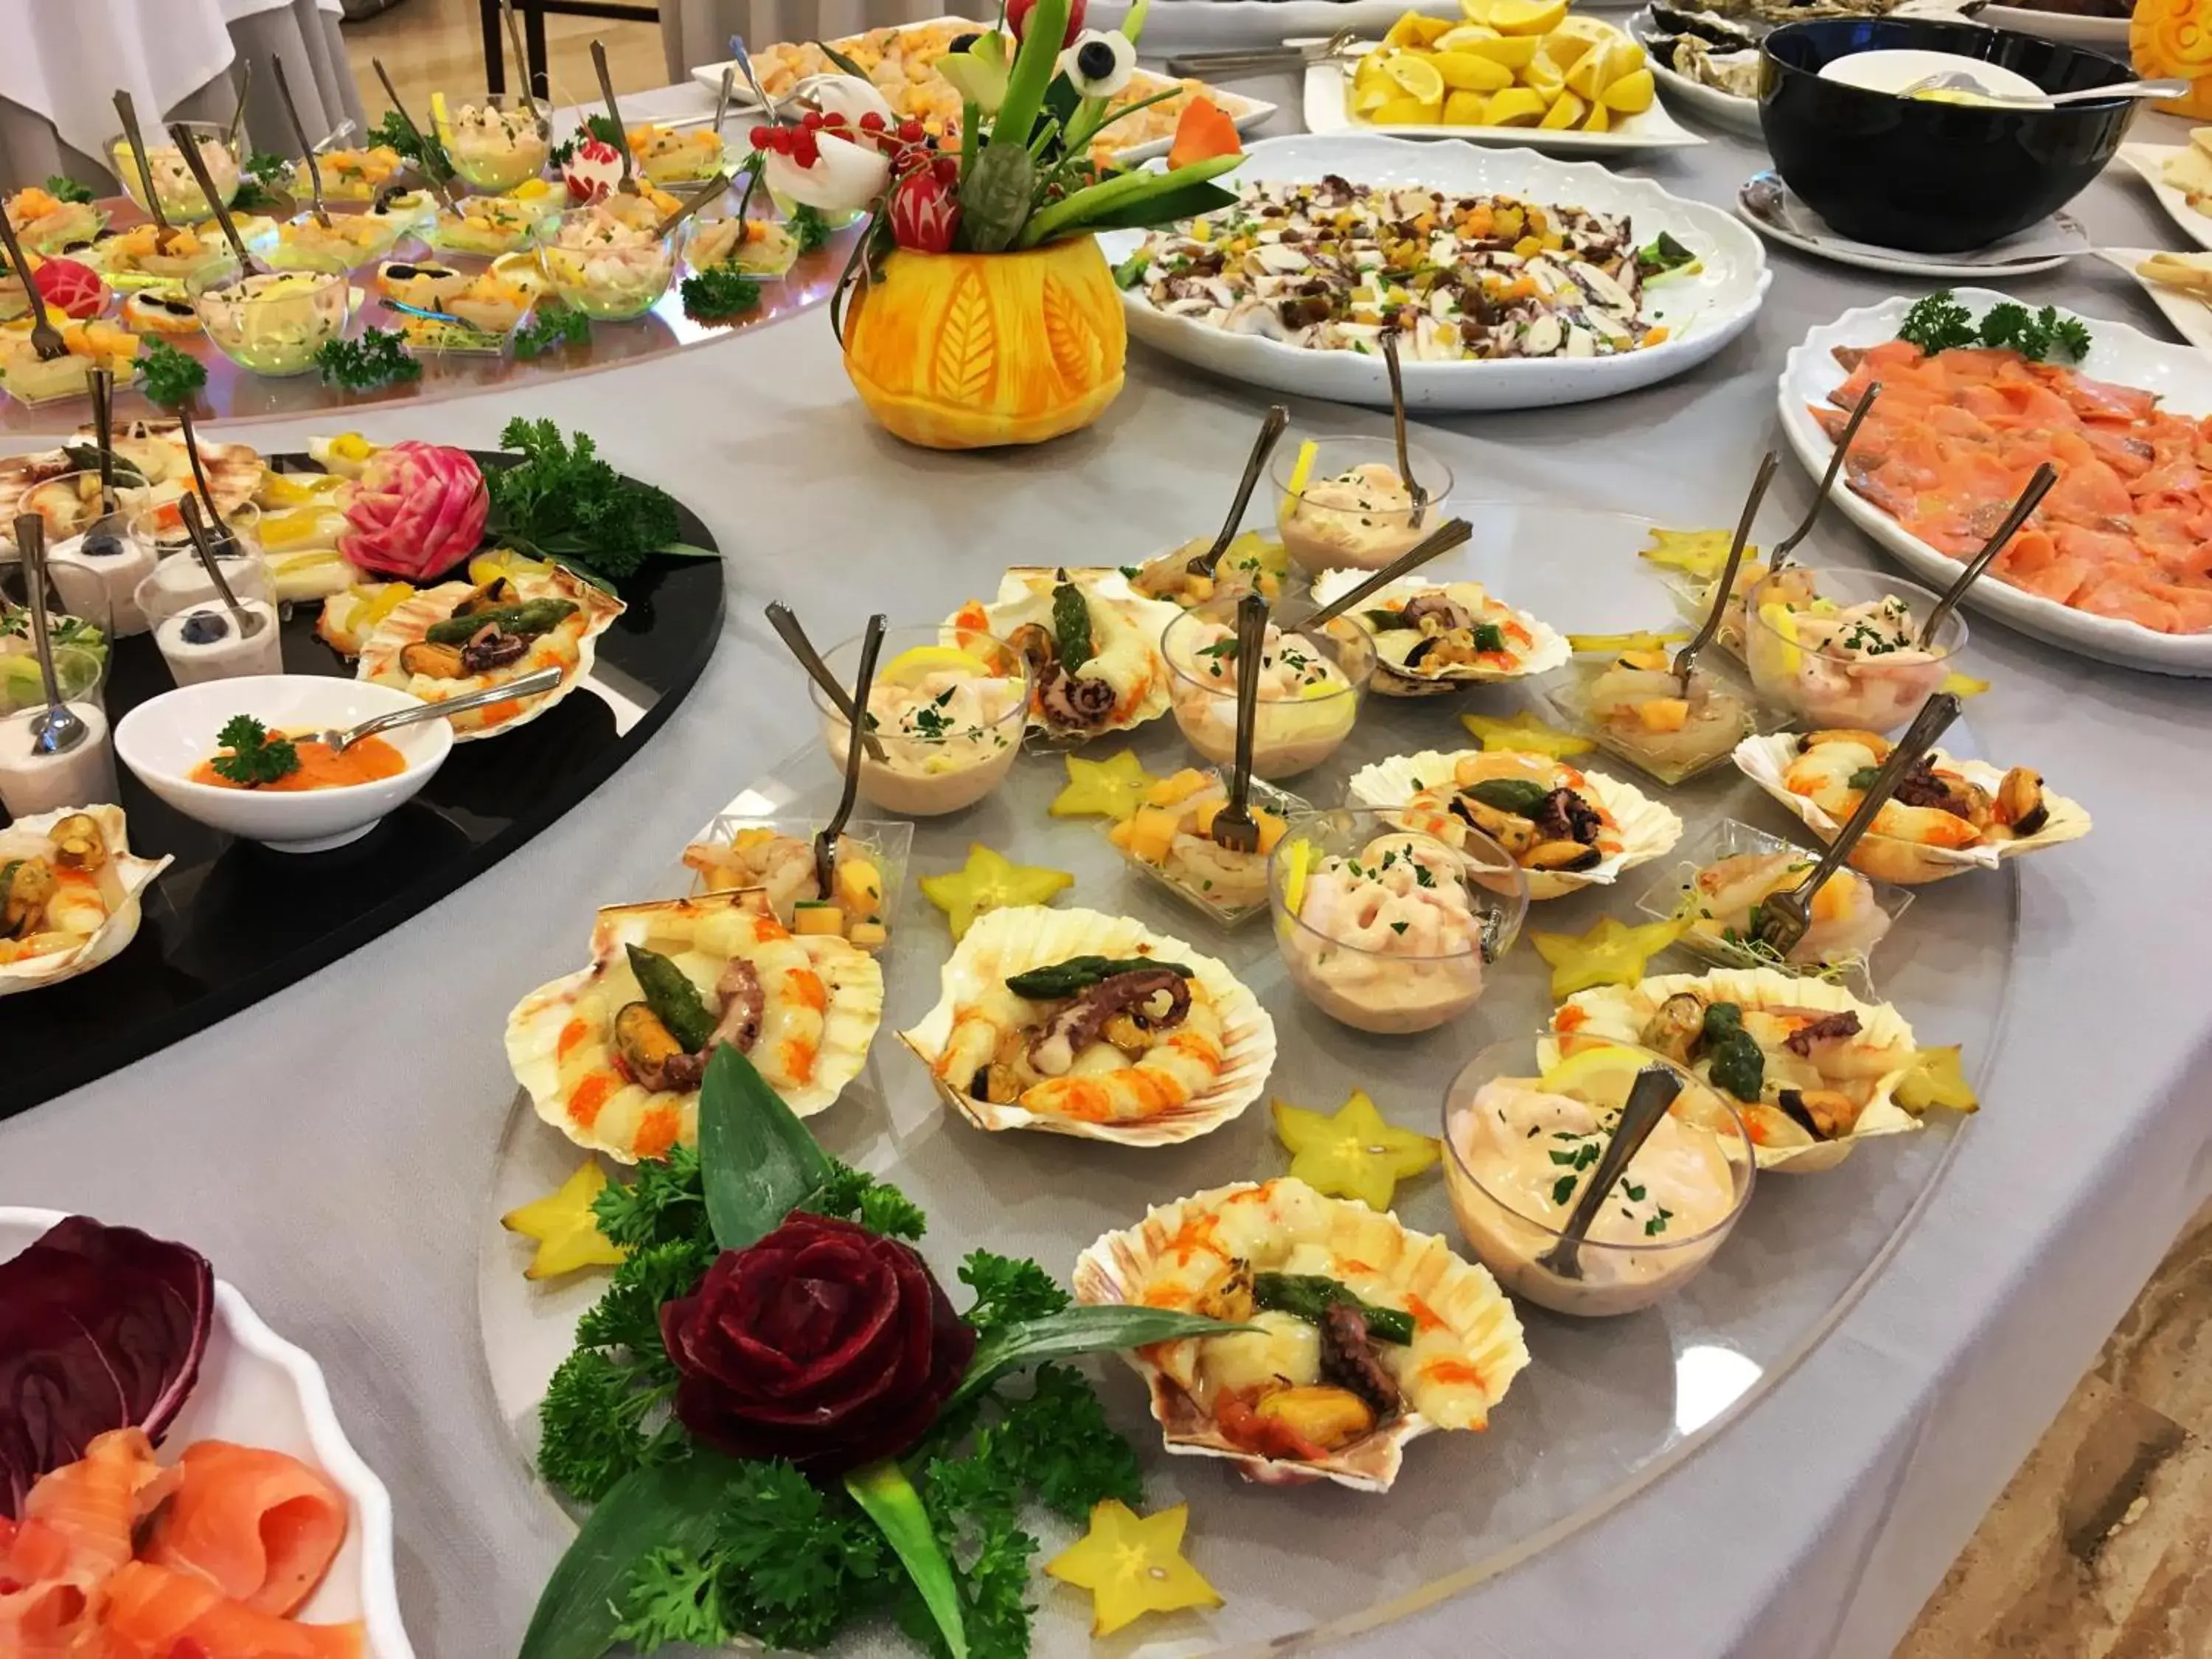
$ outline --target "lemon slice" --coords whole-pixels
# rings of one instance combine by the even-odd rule
[[[1794,612],[1779,602],[1769,602],[1759,608],[1759,618],[1784,643],[1782,649],[1782,665],[1784,673],[1796,675],[1802,666],[1803,654],[1799,646],[1799,634],[1796,626]]]
[[[544,285],[542,270],[535,251],[517,251],[498,256],[491,264],[490,273],[534,295],[542,291]]]
[[[265,551],[289,551],[309,547],[327,548],[334,546],[337,534],[346,527],[345,516],[324,506],[304,506],[266,514],[259,520],[256,536]]]
[[[446,98],[442,92],[433,91],[429,100],[429,112],[434,131],[441,135],[450,131],[451,126]]]
[[[1443,78],[1435,64],[1426,58],[1401,52],[1385,64],[1386,73],[1411,97],[1423,104],[1441,104],[1447,90]]]
[[[1625,1103],[1636,1076],[1650,1060],[1649,1055],[1615,1043],[1584,1048],[1561,1060],[1541,1077],[1537,1086],[1546,1093],[1571,1096],[1600,1107],[1618,1108]]]
[[[1313,843],[1302,838],[1292,842],[1285,854],[1284,905],[1289,915],[1296,916],[1302,908],[1308,878],[1313,860]]]
[[[1294,500],[1302,495],[1317,454],[1317,442],[1309,440],[1302,442],[1286,486],[1286,494]]]
[[[1542,35],[1556,28],[1567,15],[1567,0],[1490,0],[1479,21],[1506,35]]]
[[[907,685],[917,683],[931,673],[944,671],[988,678],[993,673],[988,663],[955,647],[941,646],[917,646],[900,653],[882,669],[879,678],[888,684]]]
[[[1392,92],[1389,87],[1380,84],[1370,84],[1365,87],[1355,88],[1352,96],[1352,111],[1355,115],[1370,116],[1392,101]]]
[[[276,508],[305,507],[329,503],[336,492],[349,482],[335,474],[276,472],[266,472],[255,496],[261,507]]]

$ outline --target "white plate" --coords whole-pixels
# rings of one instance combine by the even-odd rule
[[[1974,12],[1968,20],[1990,27],[2126,55],[2130,42],[2130,19],[2124,18],[2087,17],[2030,8],[1990,5]]]
[[[2163,635],[2129,622],[2090,614],[2022,591],[1991,578],[1970,589],[1966,604],[2038,639],[2101,661],[2175,676],[2212,677],[2212,634]],[[1828,393],[1848,377],[1832,353],[1836,345],[1869,346],[1893,339],[1911,301],[1895,296],[1874,307],[1857,308],[1814,329],[1790,352],[1778,384],[1779,412],[1785,434],[1802,464],[1816,475],[1825,468],[1834,446],[1809,414],[1809,406],[1826,406]],[[2191,349],[2159,342],[2122,323],[2087,318],[2093,349],[2080,368],[2093,378],[2154,392],[2174,413],[2199,416],[2212,413],[2212,362]],[[1917,539],[1878,507],[1844,486],[1833,496],[1846,515],[1919,577],[1941,588],[1955,578],[1960,563]],[[1956,289],[1957,301],[1977,313],[2011,296],[1980,288]]]
[[[2137,266],[2152,257],[2158,250],[2134,248],[2099,249],[2097,256],[2124,270],[2135,280],[2186,341],[2203,350],[2212,351],[2212,304],[2138,275]]]
[[[2116,155],[2148,184],[2155,198],[2176,223],[2202,247],[2212,251],[2212,217],[2191,205],[2185,193],[2163,182],[2162,169],[2166,161],[2183,153],[2186,146],[2125,142]]]
[[[1646,6],[1628,21],[1627,29],[1632,37],[1646,48],[1652,73],[1668,100],[1714,124],[1764,142],[1758,99],[1726,92],[1698,82],[1674,70],[1651,52],[1651,41],[1663,33]]]
[[[1771,173],[1761,173],[1745,183],[1736,196],[1738,216],[1771,240],[1826,260],[1886,274],[1968,281],[2033,274],[2056,268],[2080,252],[2090,252],[2089,240],[2069,216],[2062,213],[2005,242],[2047,242],[2055,222],[2079,241],[2075,252],[2039,252],[2017,259],[1967,258],[1881,248],[1838,235]],[[1771,179],[1785,194],[1787,218],[1763,211],[1754,204],[1764,180]],[[1981,252],[1985,255],[2005,245],[2002,242]],[[1815,234],[1807,222],[1818,225],[1826,234]]]
[[[322,1374],[312,1357],[272,1333],[232,1285],[216,1279],[213,1318],[196,1387],[164,1435],[165,1462],[197,1440],[217,1438],[287,1453],[319,1469],[347,1497],[349,1524],[345,1540],[325,1577],[295,1616],[313,1624],[363,1620],[368,1659],[412,1659],[413,1651],[401,1620],[393,1573],[392,1518],[387,1490],[350,1446],[336,1417]],[[0,1260],[13,1257],[65,1217],[60,1212],[0,1206]]]
[[[1613,357],[1404,364],[1405,392],[1409,407],[1441,410],[1504,410],[1542,407],[1613,396],[1665,380],[1707,360],[1750,325],[1772,276],[1758,238],[1726,212],[1673,196],[1651,181],[1619,175],[1593,163],[1558,161],[1523,148],[1490,149],[1466,143],[1411,143],[1385,136],[1293,136],[1251,145],[1241,175],[1257,180],[1313,182],[1330,173],[1361,185],[1418,186],[1461,193],[1504,192],[1536,203],[1632,215],[1634,239],[1645,244],[1663,229],[1699,255],[1703,268],[1697,276],[1669,277],[1652,289],[1651,315],[1674,331],[1662,343]],[[1350,351],[1306,349],[1254,336],[1232,334],[1158,312],[1139,290],[1122,294],[1129,333],[1157,349],[1228,378],[1294,394],[1388,407],[1390,394],[1383,360]],[[1125,261],[1142,243],[1146,232],[1106,232],[1097,239],[1109,262]]]
[[[1347,134],[1427,139],[1457,139],[1577,155],[1613,153],[1698,146],[1709,141],[1684,129],[1656,100],[1642,113],[1627,117],[1607,131],[1541,131],[1534,127],[1457,126],[1440,125],[1378,125],[1353,118],[1348,108],[1352,64],[1346,60],[1311,64],[1305,72],[1303,106],[1306,127],[1315,136]],[[1372,49],[1375,42],[1358,42],[1349,49],[1356,53]]]

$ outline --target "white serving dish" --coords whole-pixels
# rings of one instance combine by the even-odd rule
[[[2097,257],[2124,270],[2133,279],[2187,342],[2203,350],[2212,352],[2212,303],[2140,276],[2136,266],[2152,258],[2160,250],[2113,247],[2097,250]]]
[[[1948,256],[1885,248],[1838,235],[1771,171],[1762,171],[1740,188],[1735,203],[1738,216],[1770,239],[1814,256],[1885,275],[1917,276],[1954,282],[2018,276],[2054,269],[2091,248],[2089,239],[2069,214],[2062,211],[2027,229],[1972,252]]]
[[[2150,187],[2156,199],[2177,224],[2202,247],[2212,251],[2212,217],[2193,207],[2184,192],[2163,182],[2162,171],[2165,162],[2183,153],[2187,146],[2132,142],[2122,143],[2116,157],[2135,171]]]
[[[382,1482],[351,1447],[337,1418],[322,1372],[313,1357],[270,1330],[234,1285],[217,1279],[212,1321],[196,1386],[163,1437],[163,1462],[172,1462],[183,1448],[202,1439],[222,1439],[283,1452],[315,1467],[346,1497],[348,1511],[347,1535],[326,1576],[295,1617],[309,1623],[364,1622],[368,1659],[414,1659],[401,1618],[393,1569],[393,1526],[390,1498]],[[0,1260],[14,1256],[65,1218],[61,1211],[0,1206]]]
[[[1457,139],[1481,143],[1533,148],[1564,155],[1594,155],[1701,146],[1709,141],[1681,126],[1656,100],[1643,112],[1625,118],[1607,131],[1543,131],[1532,127],[1378,125],[1352,117],[1347,100],[1355,57],[1310,64],[1304,77],[1303,112],[1308,131],[1316,136],[1348,134],[1422,139]],[[1373,49],[1376,41],[1356,41],[1349,50],[1354,55]]]
[[[1665,100],[1729,131],[1764,141],[1758,99],[1726,92],[1698,82],[1674,70],[1651,52],[1651,41],[1665,32],[1658,27],[1647,5],[1628,20],[1627,33],[1650,53],[1649,65]]]
[[[1991,577],[1970,588],[1965,604],[2039,639],[2095,659],[2155,672],[2189,677],[2212,677],[2212,633],[2166,635],[2128,622],[2081,611],[2007,585]],[[1838,345],[1871,346],[1893,338],[1911,300],[1900,296],[1852,311],[1814,329],[1789,354],[1778,386],[1782,428],[1799,460],[1816,476],[1825,469],[1834,446],[1812,417],[1808,406],[1826,406],[1828,393],[1848,376],[1832,354]],[[2175,413],[2199,416],[2212,413],[2212,363],[2194,350],[2158,341],[2122,323],[2088,319],[2094,346],[2079,368],[2092,378],[2153,391]],[[1846,515],[1916,574],[1941,590],[1956,578],[1960,562],[1927,545],[1856,493],[1839,485],[1832,498]],[[1977,314],[2011,296],[1984,289],[1960,288],[1955,298]]]
[[[390,778],[340,788],[277,793],[193,783],[188,775],[216,749],[216,733],[233,714],[250,714],[272,732],[348,726],[381,714],[420,706],[420,700],[404,691],[368,683],[313,674],[231,678],[173,690],[134,708],[114,728],[116,755],[155,795],[180,813],[210,827],[290,853],[319,852],[356,840],[428,784],[452,748],[454,736],[447,720],[425,720],[381,734],[407,761],[404,770]]]
[[[1969,20],[1986,26],[2100,50],[2124,58],[2130,48],[2130,19],[2083,16],[2023,7],[1986,5],[1969,14]]]
[[[1636,390],[1678,375],[1712,356],[1750,325],[1772,279],[1759,239],[1728,212],[1674,196],[1650,180],[1624,177],[1595,163],[1556,161],[1523,147],[1492,148],[1455,143],[1419,143],[1367,134],[1270,138],[1250,146],[1241,175],[1255,179],[1316,181],[1330,173],[1362,185],[1419,186],[1462,193],[1504,192],[1534,202],[1632,215],[1632,234],[1642,244],[1664,230],[1701,256],[1699,273],[1672,277],[1656,286],[1650,313],[1673,332],[1660,344],[1613,357],[1452,363],[1407,362],[1403,373],[1407,406],[1431,410],[1513,410],[1586,401]],[[1385,408],[1391,401],[1384,361],[1351,351],[1310,350],[1254,336],[1235,335],[1158,312],[1139,291],[1121,295],[1130,335],[1158,349],[1230,379],[1299,395]],[[1110,263],[1124,261],[1143,243],[1146,232],[1106,232],[1097,239]]]

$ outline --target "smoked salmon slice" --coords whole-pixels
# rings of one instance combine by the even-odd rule
[[[90,1604],[87,1588],[70,1574],[70,1543],[59,1530],[40,1520],[13,1522],[0,1517],[0,1652],[15,1659],[65,1659],[84,1626]]]
[[[282,1617],[304,1602],[325,1574],[343,1541],[348,1527],[345,1498],[318,1473],[285,1453],[204,1439],[186,1448],[178,1466],[182,1480],[157,1522],[143,1559],[165,1568],[199,1577],[225,1597],[260,1613]]]
[[[98,1659],[361,1659],[365,1642],[360,1624],[305,1625],[262,1613],[226,1598],[202,1579],[145,1562],[130,1562],[118,1570],[107,1583],[100,1616],[104,1647],[94,1650]]]

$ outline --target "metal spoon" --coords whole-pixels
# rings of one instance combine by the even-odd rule
[[[711,130],[718,140],[721,138],[722,129],[733,94],[735,74],[733,66],[726,65],[721,73],[714,116]]]
[[[53,662],[46,598],[46,567],[43,538],[46,523],[38,513],[18,515],[14,526],[15,541],[24,563],[34,647],[48,708],[33,716],[30,726],[33,754],[50,756],[65,753],[82,744],[89,736],[89,726],[63,701]]]
[[[1217,813],[1211,830],[1211,840],[1225,851],[1243,854],[1256,854],[1260,844],[1259,828],[1248,805],[1256,719],[1256,707],[1267,616],[1267,604],[1255,593],[1246,593],[1239,601],[1237,612],[1237,737],[1228,800]]]
[[[793,611],[780,602],[771,602],[765,609],[766,618],[807,674],[813,679],[851,728],[860,732],[869,758],[881,764],[888,760],[880,738],[859,718],[849,696],[812,645]]]
[[[2057,482],[2058,474],[2049,462],[2041,463],[2001,526],[1946,591],[1923,624],[1919,642],[1923,648],[1930,648],[1940,628],[1962,599],[1969,587],[1979,578],[2014,537]]]
[[[1266,463],[1286,428],[1289,415],[1286,406],[1272,405],[1266,414],[1249,458],[1226,520],[1208,550],[1189,558],[1184,568],[1187,574],[1212,579],[1227,547],[1234,539]]]
[[[2109,100],[2164,100],[2185,96],[2192,82],[2172,78],[2138,80],[2032,98],[1997,92],[1966,70],[1948,70],[1914,81],[1894,95],[1910,99],[1930,91],[1961,91],[1991,103],[2016,107],[2033,108]]]
[[[240,265],[240,278],[258,273],[260,269],[251,256],[192,137],[183,126],[173,125],[168,130],[170,137],[178,146]]]
[[[1811,906],[1820,887],[1839,869],[1907,773],[1917,764],[1960,711],[1961,699],[1949,693],[1937,693],[1929,699],[1891,752],[1851,816],[1834,838],[1809,877],[1793,889],[1769,895],[1757,907],[1754,936],[1784,957],[1802,939],[1810,926]]]
[[[234,154],[237,153],[246,118],[247,99],[251,90],[254,70],[253,61],[249,56],[245,60],[234,114],[227,135],[227,145]],[[272,59],[282,86],[283,63],[280,56]]]
[[[520,78],[523,98],[533,118],[541,120],[545,118],[538,107],[521,26],[512,0],[500,0],[500,5],[509,40],[509,48],[514,56]]]
[[[449,211],[459,213],[459,202],[450,178],[440,178],[431,143],[409,114],[380,59],[372,57],[372,65],[393,107],[422,159],[422,170],[432,189]]]
[[[267,622],[259,613],[247,611],[238,600],[221,569],[218,558],[201,515],[198,499],[188,494],[179,499],[179,511],[196,556],[231,616],[241,639],[252,639]]]
[[[1778,456],[1770,450],[1763,457],[1743,508],[1722,575],[1717,586],[1712,609],[1697,635],[1675,656],[1670,667],[1686,691],[1695,659],[1717,634],[1731,596],[1752,527],[1765,494],[1779,466]]]
[[[1589,1230],[1614,1188],[1680,1091],[1681,1080],[1671,1068],[1654,1064],[1639,1071],[1612,1134],[1563,1231],[1560,1241],[1537,1261],[1536,1266],[1562,1279],[1577,1279],[1583,1276],[1578,1254]]]
[[[114,477],[114,453],[112,444],[112,410],[113,375],[111,368],[97,364],[87,373],[93,405],[94,433],[98,454],[100,478],[100,516],[84,533],[80,552],[87,557],[112,556],[123,552],[122,541],[112,521],[118,516],[118,504]]]
[[[316,154],[305,129],[289,85],[283,59],[279,54],[272,59],[276,83],[295,141],[302,150],[308,176],[314,216],[319,226],[330,230],[332,222],[326,206]]]
[[[1311,629],[1334,621],[1394,581],[1471,538],[1473,527],[1468,521],[1456,518],[1444,521],[1421,542],[1336,599],[1316,611],[1304,620],[1304,627]]]
[[[838,807],[815,841],[814,854],[818,896],[826,899],[833,894],[837,842],[855,804],[860,765],[861,747],[848,743],[843,787]],[[864,632],[853,700],[855,708],[866,709],[885,627],[885,617],[879,612],[871,617]]]
[[[392,728],[444,717],[494,703],[552,690],[561,684],[564,671],[557,665],[539,669],[513,681],[470,692],[455,697],[385,714],[347,728],[329,728],[312,734],[307,739],[323,744],[336,754],[363,738]]]
[[[50,321],[44,296],[27,262],[13,224],[3,212],[0,212],[0,240],[3,240],[10,265],[22,285],[32,308],[33,322],[30,338],[40,361],[53,361],[67,355],[67,345],[61,333]]]
[[[219,551],[227,557],[241,551],[235,532],[222,518],[215,503],[215,498],[201,457],[189,410],[180,404],[175,411],[182,439],[206,514],[220,540]]]
[[[678,208],[658,223],[653,232],[655,238],[665,237],[684,222],[727,190],[730,181],[727,173],[719,173],[693,194],[681,200]]]
[[[156,228],[156,252],[167,253],[178,230],[169,224],[155,188],[147,152],[135,112],[134,103],[129,92],[118,90],[114,95],[114,104],[140,178],[146,209]]]
[[[593,63],[609,116],[615,129],[615,143],[621,158],[623,170],[617,188],[623,193],[635,195],[642,193],[635,177],[635,164],[623,122],[620,115],[603,43],[595,39],[591,46]]]
[[[754,69],[742,35],[732,34],[729,42],[734,61],[769,125],[777,125],[780,120],[778,106],[765,90]]]
[[[1814,501],[1795,531],[1771,550],[1769,562],[1770,574],[1780,570],[1788,556],[1810,532],[1826,502],[1855,438],[1881,392],[1881,386],[1877,381],[1868,386],[1844,428],[1821,477]]]
[[[1397,471],[1411,498],[1410,528],[1419,529],[1428,503],[1426,489],[1414,480],[1408,453],[1406,408],[1396,334],[1386,333],[1382,339],[1391,394]]]

